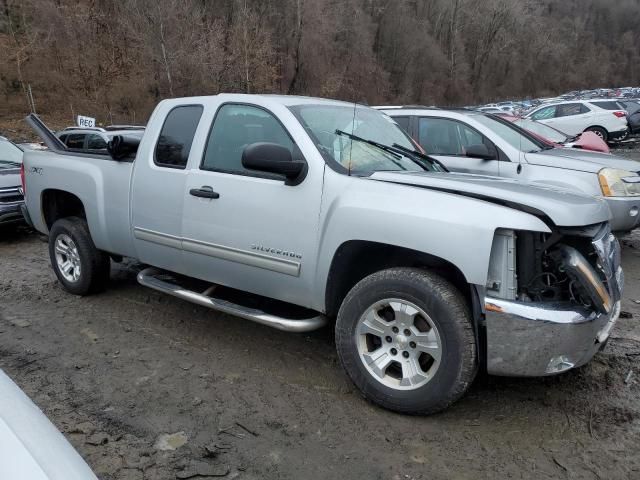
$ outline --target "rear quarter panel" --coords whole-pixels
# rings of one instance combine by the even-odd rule
[[[132,162],[118,162],[102,158],[69,156],[46,151],[41,152],[26,152],[25,158],[26,202],[29,213],[36,229],[42,233],[49,234],[43,213],[43,192],[49,189],[61,190],[75,195],[82,201],[93,240],[97,247],[108,252],[123,255],[134,255],[133,245],[129,225],[130,186]]]

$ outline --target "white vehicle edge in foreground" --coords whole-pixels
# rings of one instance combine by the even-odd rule
[[[42,412],[27,396],[1,369],[0,372],[0,479],[7,480],[98,480],[95,475],[77,452]]]

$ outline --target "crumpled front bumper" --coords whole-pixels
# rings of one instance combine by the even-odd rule
[[[542,376],[556,374],[585,364],[603,347],[620,313],[620,302],[624,286],[624,276],[620,263],[620,244],[609,231],[605,230],[592,242],[606,277],[606,288],[611,298],[611,308],[606,314],[571,303],[524,302],[485,297],[485,319],[487,346],[487,371],[491,374],[505,376]]]
[[[505,376],[544,376],[558,373],[586,364],[603,345],[607,338],[620,313],[620,300],[616,302],[611,314],[598,314],[592,311],[565,305],[508,301],[486,297],[487,369],[490,374]]]

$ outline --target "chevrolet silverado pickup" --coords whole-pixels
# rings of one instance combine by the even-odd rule
[[[405,413],[426,414],[442,410],[464,394],[480,367],[495,375],[536,376],[556,374],[585,364],[605,343],[619,314],[623,282],[619,245],[609,228],[610,211],[605,201],[577,193],[519,183],[508,179],[448,173],[441,163],[419,152],[397,123],[384,113],[363,106],[330,100],[287,96],[224,94],[213,96],[163,100],[154,110],[142,139],[118,136],[108,144],[109,156],[72,150],[60,142],[34,115],[27,119],[50,149],[26,154],[23,167],[28,221],[49,238],[50,261],[62,287],[77,296],[99,291],[109,284],[110,261],[130,257],[147,266],[137,276],[142,285],[222,312],[287,331],[306,332],[333,324],[339,361],[364,397],[386,408]]]

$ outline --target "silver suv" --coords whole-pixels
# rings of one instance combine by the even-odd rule
[[[144,132],[145,126],[114,125],[105,128],[97,127],[68,127],[56,134],[58,137],[68,148],[79,151],[86,151],[93,152],[98,151],[102,152],[106,151],[108,142],[116,135],[123,135],[141,138]]]
[[[628,231],[637,227],[640,220],[640,163],[612,155],[569,148],[554,148],[542,142],[529,132],[498,116],[470,110],[449,110],[419,107],[377,107],[390,116],[414,138],[428,154],[441,162],[451,171],[507,177],[524,182],[564,188],[605,198],[612,212],[611,228],[616,232]]]

